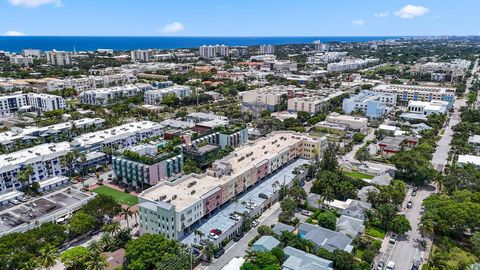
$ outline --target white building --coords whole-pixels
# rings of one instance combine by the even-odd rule
[[[427,120],[429,115],[436,114],[444,114],[447,112],[449,104],[447,101],[433,100],[429,102],[409,100],[408,105],[408,112],[400,114],[400,117],[406,120]]]
[[[0,193],[16,190],[21,188],[21,184],[18,180],[18,176],[22,168],[28,166],[32,166],[33,172],[28,183],[39,182],[49,179],[49,178],[62,175],[65,171],[60,160],[62,156],[66,155],[71,149],[68,142],[62,142],[60,143],[52,143],[44,144],[33,147],[8,154],[0,155]]]
[[[396,105],[397,95],[392,93],[373,92],[373,91],[364,90],[356,95],[344,99],[343,102],[342,108],[345,113],[350,114],[356,111],[360,111],[364,113],[367,117],[374,118],[379,118],[385,115],[392,107]]]
[[[348,52],[326,52],[322,53],[316,53],[315,55],[307,57],[306,64],[311,65],[316,65],[323,64],[323,65],[334,62],[338,61],[346,57],[347,53]]]
[[[37,49],[22,49],[22,55],[26,57],[40,58],[41,56],[41,50]]]
[[[325,103],[324,104],[324,99],[319,97],[299,97],[297,98],[292,98],[288,99],[288,101],[287,108],[289,112],[297,112],[302,111],[307,112],[311,114],[315,114],[321,111],[322,107]]]
[[[260,45],[260,54],[274,54],[274,46],[272,45]]]
[[[460,167],[462,167],[468,164],[471,164],[478,168],[480,168],[480,156],[468,155],[459,155],[458,158],[457,165]]]
[[[379,59],[355,59],[351,60],[345,60],[340,62],[334,63],[329,63],[327,66],[327,70],[330,72],[338,72],[351,71],[359,69],[365,67],[369,65],[375,64],[379,62]]]
[[[59,90],[67,88],[71,88],[81,92],[86,90],[90,90],[98,88],[106,87],[119,86],[136,82],[137,79],[136,76],[130,73],[118,73],[120,74],[115,74],[100,76],[91,76],[79,78],[52,79],[47,82],[47,90],[52,91]]]
[[[151,51],[149,50],[134,50],[132,51],[131,52],[131,60],[134,62],[146,62],[150,61],[150,55]]]
[[[247,91],[241,93],[242,105],[242,109],[251,111],[255,114],[259,113],[263,110],[268,110],[272,112],[277,111],[282,100],[282,96],[286,95],[290,92],[293,93],[301,89],[292,85],[291,86],[273,85],[275,86],[270,86],[253,90]]]
[[[135,145],[139,141],[158,136],[163,136],[163,126],[158,123],[147,121],[142,121],[140,122],[134,122],[108,129],[84,134],[77,137],[71,142],[71,146],[82,151],[91,151],[102,150],[103,147],[110,147],[116,149],[121,149]]]
[[[226,121],[228,125],[228,117],[224,116],[217,115],[213,113],[195,112],[192,113],[188,114],[186,118],[187,121],[196,123],[210,121],[215,121],[217,120],[222,121]]]
[[[15,56],[10,56],[10,63],[21,66],[29,66],[33,64],[33,59],[32,57],[28,57],[20,55],[13,55]]]
[[[224,57],[229,56],[229,47],[224,45],[220,45],[216,44],[218,45],[204,45],[199,48],[199,51],[200,57],[207,58]]]
[[[37,111],[41,112],[45,112],[60,109],[66,108],[65,101],[62,97],[54,95],[47,94],[31,93],[26,94],[22,93],[16,93],[11,95],[5,96],[0,96],[0,115],[9,115],[17,112],[22,110],[26,111],[33,108]]]
[[[159,105],[163,102],[163,97],[168,94],[172,94],[176,95],[180,99],[189,95],[190,95],[190,88],[186,86],[177,85],[164,88],[146,91],[144,95],[144,100],[145,104],[152,105]]]
[[[331,113],[326,117],[326,121],[332,123],[336,124],[340,124],[348,126],[349,129],[353,130],[357,130],[361,131],[366,129],[368,122],[368,118],[349,116],[351,115],[341,115],[337,113]]]
[[[65,65],[71,65],[72,63],[71,56],[71,52],[52,50],[54,51],[50,51],[46,52],[46,58],[48,63],[52,65],[64,66]]]
[[[397,95],[397,103],[406,103],[411,100],[418,101],[425,101],[440,100],[449,102],[449,107],[452,106],[455,99],[455,90],[456,89],[452,88],[439,87],[431,86],[407,85],[386,84],[382,85],[378,85],[372,88],[371,91],[387,93],[392,93]]]
[[[153,87],[149,84],[131,84],[127,85],[107,88],[102,88],[91,90],[84,91],[79,94],[80,102],[84,104],[96,105],[101,106],[105,106],[115,102],[124,98],[131,97],[143,92],[153,89]]]
[[[330,47],[328,44],[324,44],[319,40],[317,40],[313,42],[315,48],[314,48],[316,52],[320,52],[327,51],[331,48]]]

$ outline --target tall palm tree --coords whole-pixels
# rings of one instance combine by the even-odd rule
[[[102,270],[108,267],[109,265],[107,261],[105,256],[100,252],[91,252],[91,256],[89,256],[89,259],[86,263],[86,270]]]
[[[109,250],[111,248],[114,241],[114,240],[113,236],[110,233],[106,232],[108,233],[103,233],[101,238],[100,241],[99,241],[102,247],[102,250]]]
[[[125,208],[122,208],[122,211],[120,215],[126,216],[125,217],[125,219],[127,224],[127,228],[130,228],[128,218],[133,216],[133,211],[131,211],[131,207],[129,206]]]
[[[108,224],[107,224],[102,227],[102,231],[106,232],[107,233],[114,234],[118,233],[121,229],[121,226],[119,222],[113,222]]]
[[[95,240],[89,243],[88,248],[92,253],[101,253],[102,251],[102,246],[100,242]]]
[[[40,254],[40,262],[41,266],[42,266],[48,270],[49,269],[56,265],[56,261],[58,257],[57,250],[56,248],[49,244],[48,244],[39,250]]]
[[[333,189],[329,187],[328,187],[322,192],[321,197],[321,198],[318,203],[320,204],[318,205],[324,205],[327,209],[328,207],[328,203],[331,202],[335,199],[335,195]]]

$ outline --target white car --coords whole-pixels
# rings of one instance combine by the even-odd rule
[[[230,215],[230,219],[237,221],[239,221],[241,218],[241,216],[236,214],[232,214],[234,215]]]
[[[251,224],[252,227],[255,227],[259,225],[257,224],[261,223],[257,220],[253,220]]]
[[[389,261],[387,265],[386,270],[394,270],[395,268],[395,263],[393,261]]]
[[[217,240],[219,236],[216,234],[212,232],[211,231],[208,235],[208,237],[215,240],[216,238]]]
[[[308,210],[303,210],[302,209],[301,214],[307,216],[311,216],[312,214],[312,212]]]
[[[21,203],[17,200],[15,199],[10,202],[15,205],[17,205]]]

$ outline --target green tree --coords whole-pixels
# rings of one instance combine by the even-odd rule
[[[163,104],[169,107],[173,107],[177,106],[180,102],[180,99],[173,93],[168,93],[163,96],[162,103]]]
[[[322,159],[320,162],[320,170],[331,171],[336,171],[338,168],[338,163],[336,155],[337,150],[338,150],[336,146],[333,144],[329,144],[323,155]]]
[[[474,252],[478,255],[480,255],[480,232],[475,232],[470,238],[470,243]]]
[[[257,230],[258,233],[263,236],[266,235],[273,235],[273,231],[271,227],[266,225],[262,225],[258,227]]]
[[[286,197],[280,202],[280,206],[283,212],[293,213],[296,207],[296,203],[295,202],[292,198],[288,197]]]
[[[298,111],[297,114],[297,120],[301,122],[299,123],[304,123],[308,121],[311,117],[310,113],[303,111]]]
[[[47,269],[47,270],[55,266],[57,258],[58,258],[57,252],[58,250],[51,245],[47,244],[39,250],[40,256],[40,263],[43,267]]]
[[[73,215],[69,223],[69,228],[72,233],[76,235],[82,235],[87,233],[95,228],[95,222],[94,218],[90,215],[82,211],[79,211]]]
[[[24,191],[26,191],[26,189],[30,180],[30,178],[33,173],[33,167],[30,165],[27,166],[22,168],[21,168],[17,178],[18,180],[21,184]]]
[[[340,270],[354,270],[355,260],[353,256],[353,255],[347,252],[342,250],[337,249],[333,251],[333,254],[334,268]]]
[[[317,216],[318,225],[325,228],[332,230],[335,230],[336,226],[336,220],[337,218],[335,214],[331,211],[324,211]]]
[[[267,118],[271,117],[271,112],[268,110],[263,110],[260,115],[261,118]]]
[[[388,229],[391,231],[400,235],[404,235],[407,232],[411,230],[411,226],[409,220],[404,216],[406,215],[396,215],[389,223]]]
[[[271,254],[275,256],[280,264],[282,264],[283,263],[285,259],[285,255],[284,251],[280,248],[278,247],[274,247],[270,252]]]
[[[300,182],[297,180],[295,180],[292,186],[288,191],[288,195],[294,200],[297,205],[299,205],[303,203],[303,201],[307,199],[307,195],[305,190],[301,187]]]
[[[432,167],[430,160],[427,159],[424,154],[418,151],[413,150],[409,150],[398,153],[394,156],[391,159],[393,163],[397,169],[396,173],[396,177],[405,181],[408,183],[412,182],[418,185],[423,185],[433,180],[437,175],[436,171]]]
[[[361,143],[363,141],[366,136],[365,134],[361,133],[355,133],[352,138],[355,143]]]
[[[81,246],[77,246],[72,248],[71,248],[62,253],[60,257],[60,261],[70,270],[81,270],[86,268],[85,262],[86,263],[90,254],[89,250],[85,247]]]
[[[392,220],[396,215],[397,211],[397,207],[393,204],[391,203],[387,203],[379,206],[377,208],[378,215],[382,225],[385,228],[389,228],[389,225]]]
[[[122,209],[119,203],[111,196],[100,194],[99,193],[96,197],[83,206],[82,211],[88,214],[94,218],[97,223],[103,224],[103,219],[107,218],[111,219],[121,213]]]

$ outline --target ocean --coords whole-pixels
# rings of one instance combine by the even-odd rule
[[[46,51],[54,49],[68,51],[92,51],[98,49],[129,50],[140,49],[162,49],[193,48],[205,45],[225,44],[231,46],[249,46],[265,44],[277,45],[288,44],[307,44],[317,40],[324,42],[364,42],[374,40],[396,39],[400,37],[377,36],[325,37],[136,37],[130,36],[126,37],[76,36],[0,36],[0,50],[12,52],[21,52],[21,49],[28,48],[40,49]]]

